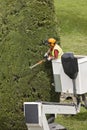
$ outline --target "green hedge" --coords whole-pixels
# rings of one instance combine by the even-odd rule
[[[46,39],[50,37],[57,37],[59,40],[58,32],[57,28],[58,28],[56,17],[55,15],[54,2],[53,0],[0,0],[0,130],[4,129],[5,130],[23,130],[27,129],[25,123],[23,112],[23,102],[28,101],[34,101],[38,100],[49,101],[58,101],[58,96],[54,91],[54,87],[51,86],[51,82],[53,82],[53,80],[51,64],[47,62],[39,66],[38,66],[32,70],[29,69],[29,65],[30,66],[34,64],[40,60],[43,59],[43,56],[47,49],[48,48],[42,45],[42,40]]]

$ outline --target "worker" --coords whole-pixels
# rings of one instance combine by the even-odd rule
[[[60,59],[63,53],[62,49],[61,48],[57,43],[56,39],[52,38],[49,38],[47,41],[48,46],[50,47],[46,53],[45,53],[44,57],[47,58],[48,61],[50,61],[54,59]]]
[[[46,41],[45,46],[47,44],[50,48],[48,50],[45,54],[44,57],[45,58],[49,61],[53,60],[54,59],[60,59],[63,54],[63,52],[61,48],[57,43],[56,39],[52,38],[50,38]],[[50,123],[52,123],[53,122],[55,118],[55,114],[50,114],[48,121]],[[60,94],[61,94],[59,91],[58,96],[60,99]],[[53,84],[52,82],[52,86],[55,86],[54,82]],[[58,100],[60,100],[59,98]]]

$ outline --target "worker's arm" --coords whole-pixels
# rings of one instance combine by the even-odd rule
[[[57,59],[58,57],[59,51],[58,50],[54,50],[54,59]]]
[[[48,59],[48,61],[55,59],[59,58],[58,57],[59,50],[58,52],[58,50],[54,50],[54,57],[50,55],[49,56],[47,59]]]
[[[49,55],[51,50],[52,49],[48,49],[47,54]]]
[[[45,54],[44,57],[48,57],[50,53],[51,50],[49,48],[48,50]]]

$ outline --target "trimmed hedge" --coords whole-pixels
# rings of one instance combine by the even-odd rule
[[[28,101],[34,101],[38,100],[49,101],[58,101],[58,96],[54,91],[54,87],[50,86],[53,81],[51,63],[47,62],[42,64],[31,70],[29,67],[30,66],[34,64],[40,60],[43,59],[43,56],[47,49],[48,48],[42,45],[42,41],[50,37],[57,37],[59,40],[58,32],[57,27],[58,29],[54,6],[54,1],[52,0],[0,0],[0,130],[4,129],[5,130],[25,130],[27,129],[25,123],[23,112],[23,102]]]

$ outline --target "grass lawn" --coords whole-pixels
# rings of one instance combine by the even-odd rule
[[[70,51],[75,53],[76,54],[87,55],[87,0],[73,0],[75,1],[69,0],[54,0],[55,2],[56,14],[58,18],[59,24],[60,27],[59,27],[61,42],[62,47],[65,53],[66,52],[70,52]]]
[[[81,108],[81,109],[80,113],[77,114],[73,116],[72,115],[66,116],[62,115],[58,115],[57,119],[56,117],[56,122],[62,125],[69,130],[87,130],[87,110],[85,108]]]
[[[59,23],[59,28],[61,41],[61,45],[65,53],[66,52],[73,52],[74,54],[83,55],[87,55],[87,0],[54,0],[55,2],[56,15],[57,15]],[[81,107],[81,112],[74,116],[69,115],[71,116],[58,115],[58,117],[55,121],[64,126],[69,130],[87,130],[87,110],[85,108]]]

